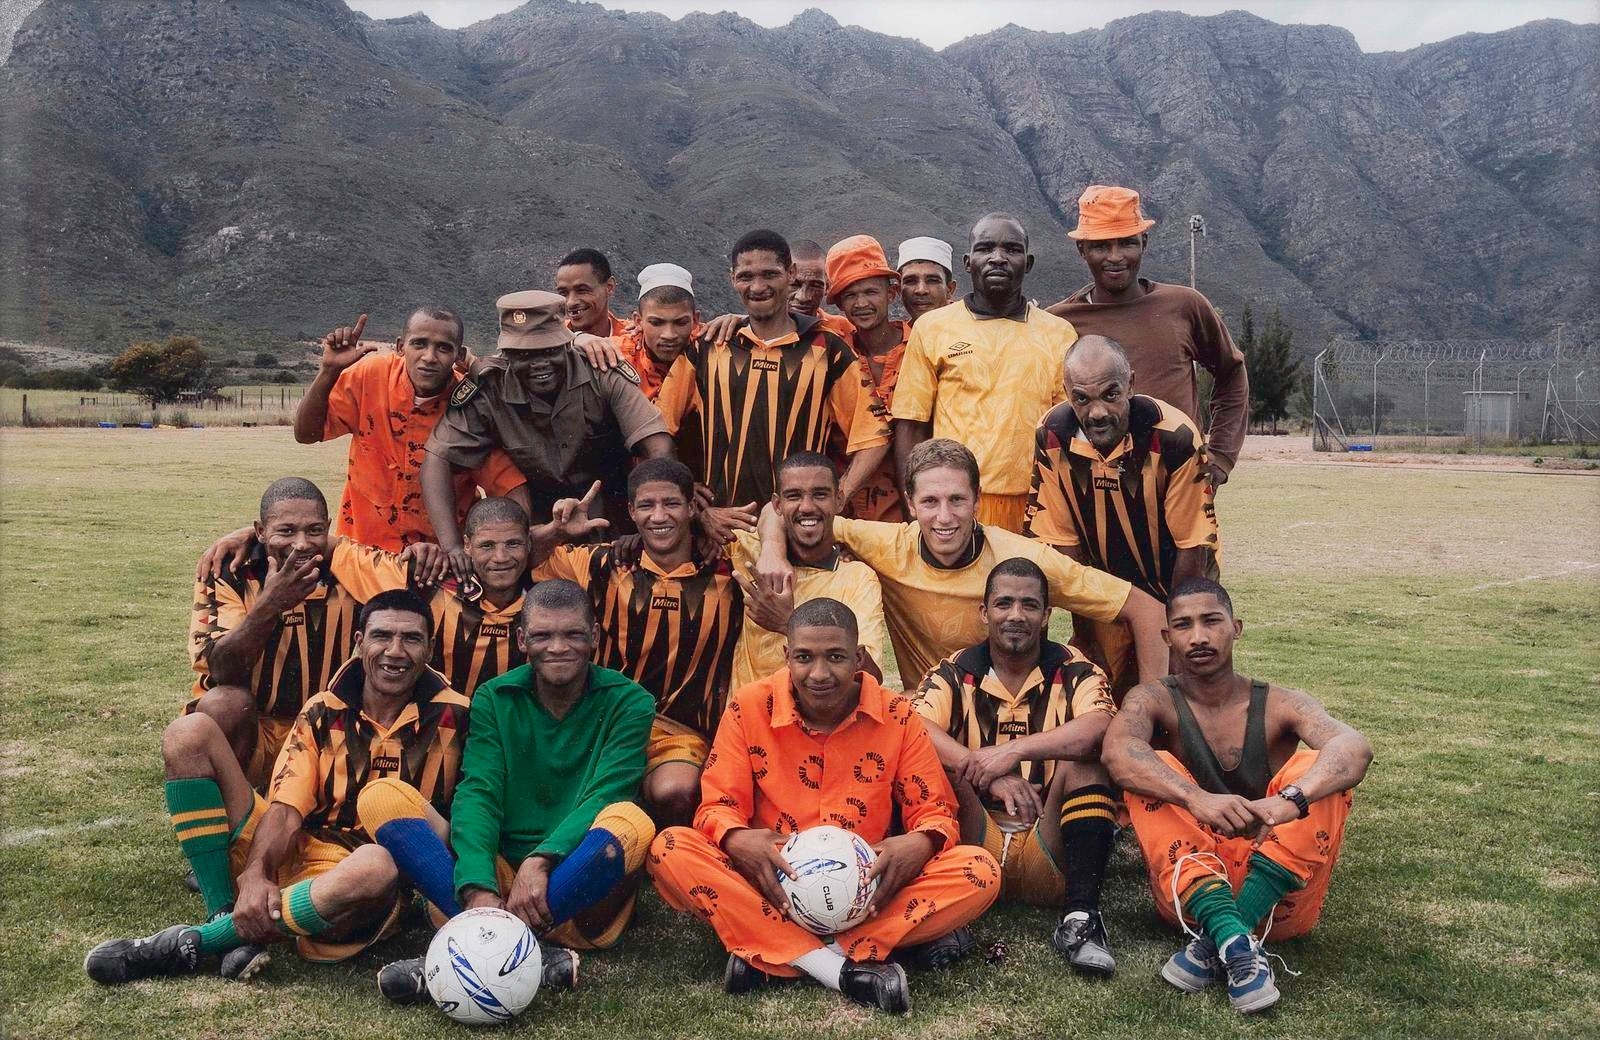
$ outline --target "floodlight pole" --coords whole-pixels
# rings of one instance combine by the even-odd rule
[[[1438,359],[1436,358],[1429,361],[1424,370],[1424,426],[1423,433],[1424,447],[1428,446],[1430,427],[1430,409],[1429,398],[1430,394],[1429,377],[1431,369]]]
[[[1196,240],[1197,236],[1203,237],[1206,233],[1206,224],[1202,215],[1196,214],[1189,217],[1190,242],[1189,275],[1189,285],[1191,289],[1196,289]]]

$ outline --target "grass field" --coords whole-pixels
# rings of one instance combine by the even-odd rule
[[[177,426],[207,426],[281,425],[292,423],[294,413],[306,386],[295,384],[254,384],[221,387],[218,392],[225,400],[208,404],[163,404],[153,412],[137,395],[107,391],[83,391],[0,387],[0,426],[23,426],[23,405],[26,398],[29,425],[52,427],[93,426],[100,421],[135,427],[142,423]]]
[[[1312,690],[1372,738],[1378,758],[1361,788],[1322,924],[1310,936],[1275,947],[1302,976],[1278,979],[1285,996],[1275,1013],[1241,1021],[1218,992],[1186,999],[1155,975],[1177,940],[1155,920],[1132,842],[1120,843],[1107,886],[1107,920],[1121,968],[1110,985],[1074,979],[1046,943],[1054,919],[1043,911],[1001,910],[977,923],[980,941],[1007,940],[1009,958],[913,979],[916,1012],[909,1022],[872,1014],[810,986],[736,999],[720,993],[722,956],[708,930],[646,897],[638,924],[616,951],[586,957],[582,990],[543,998],[508,1034],[548,1037],[1162,1037],[1583,1037],[1600,1032],[1600,851],[1600,609],[1600,478],[1245,462],[1220,496],[1228,578],[1247,628],[1240,649],[1244,670]],[[194,556],[211,536],[246,519],[269,478],[298,471],[337,495],[343,446],[301,447],[282,430],[4,431],[0,504],[0,781],[0,989],[8,1038],[171,1037],[395,1038],[457,1035],[432,1009],[390,1009],[377,997],[371,975],[382,960],[421,949],[419,929],[343,967],[306,966],[283,952],[258,983],[242,986],[207,977],[100,989],[80,969],[85,950],[107,936],[141,934],[200,913],[199,901],[178,885],[182,862],[165,820],[156,740],[189,686],[183,645]]]

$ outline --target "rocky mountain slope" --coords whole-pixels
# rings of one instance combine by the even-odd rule
[[[1187,214],[1206,215],[1199,285],[1232,314],[1248,299],[1285,308],[1307,347],[1327,335],[1434,336],[1536,332],[1549,321],[1593,319],[1599,226],[1595,137],[1597,27],[1547,22],[1393,54],[1365,55],[1342,29],[1277,25],[1251,16],[1142,15],[1070,37],[1009,27],[938,52],[911,41],[843,27],[815,10],[776,30],[725,14],[669,19],[544,0],[456,32],[417,17],[375,22],[334,0],[122,2],[5,0],[12,48],[0,74],[0,337],[109,350],[148,333],[195,331],[227,351],[310,336],[367,308],[386,334],[412,302],[439,298],[466,307],[471,340],[488,342],[495,294],[548,281],[555,258],[575,244],[596,245],[612,256],[625,286],[642,265],[670,258],[692,268],[713,311],[731,304],[722,256],[738,233],[760,224],[824,242],[865,230],[889,243],[928,232],[960,242],[973,216],[1000,207],[1024,217],[1039,260],[1029,288],[1051,301],[1085,280],[1064,233],[1085,184],[1117,180],[1140,188],[1158,220],[1146,270],[1174,281],[1187,276]]]

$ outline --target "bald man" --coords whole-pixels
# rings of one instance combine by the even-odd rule
[[[985,215],[973,225],[964,262],[973,290],[959,303],[925,313],[911,329],[892,404],[896,459],[902,487],[911,450],[929,438],[949,438],[967,445],[977,457],[982,488],[977,521],[1014,532],[1022,531],[1030,486],[1029,445],[1038,416],[1063,399],[1060,378],[1062,362],[1077,336],[1072,325],[1031,304],[1023,294],[1023,283],[1034,262],[1025,228],[1016,217],[999,212]]]
[[[1079,340],[1062,367],[1067,401],[1047,413],[1035,433],[1035,462],[1025,531],[1083,564],[1107,571],[1166,603],[1171,589],[1187,577],[1217,577],[1218,531],[1204,443],[1195,425],[1181,410],[1160,400],[1134,393],[1135,374],[1121,345],[1108,338],[1091,334]],[[1075,618],[1076,643],[1108,673],[1117,700],[1137,681],[1131,641],[1121,627]]]
[[[818,242],[808,239],[797,239],[790,244],[794,273],[789,294],[790,311],[818,319],[825,330],[850,342],[853,331],[851,323],[841,315],[828,312],[822,308],[829,288],[826,270],[826,252]]]

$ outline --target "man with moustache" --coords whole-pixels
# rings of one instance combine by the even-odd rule
[[[548,515],[556,500],[581,497],[596,479],[603,485],[594,511],[610,520],[613,530],[625,529],[627,518],[625,487],[629,452],[646,458],[672,455],[674,443],[655,408],[624,369],[596,370],[580,352],[569,349],[574,335],[561,323],[562,299],[555,294],[535,290],[504,295],[495,302],[500,314],[499,355],[482,361],[476,377],[462,381],[451,396],[449,408],[428,439],[422,470],[423,492],[440,547],[450,553],[458,577],[470,569],[454,517],[450,488],[453,471],[477,468],[496,446],[503,449],[527,479],[533,518]]]
[[[1045,638],[1050,616],[1048,579],[1037,565],[1021,557],[1001,561],[989,574],[979,614],[986,629],[986,640],[943,659],[924,679],[917,694],[918,707],[958,796],[963,841],[986,848],[1002,865],[1001,899],[1065,909],[1051,941],[1076,971],[1108,977],[1116,968],[1099,908],[1100,890],[1116,829],[1114,796],[1099,758],[1101,740],[1115,710],[1102,672],[1079,652]]]
[[[817,319],[825,330],[846,339],[850,334],[850,323],[841,315],[828,312],[823,307],[824,301],[831,299],[826,264],[826,255],[821,245],[811,239],[798,239],[791,244],[791,254],[794,266],[794,274],[789,293],[789,309],[794,313]]]
[[[464,372],[469,354],[463,343],[464,325],[455,311],[440,307],[420,307],[410,315],[392,353],[376,353],[376,344],[360,340],[369,316],[361,314],[353,326],[337,328],[323,338],[320,369],[296,409],[294,427],[296,441],[309,444],[351,435],[346,480],[334,531],[364,544],[397,553],[412,543],[437,541],[423,501],[420,477],[427,438],[444,413],[447,398],[457,383],[457,368]],[[514,493],[526,505],[525,479],[504,452],[493,450],[478,470],[453,473],[454,515],[459,524],[482,486],[490,496]]]
[[[1190,418],[1166,402],[1134,392],[1136,374],[1119,344],[1100,335],[1082,336],[1066,360],[1064,377],[1068,400],[1044,416],[1036,433],[1034,477],[1025,532],[1081,562],[1119,576],[1165,604],[1171,589],[1191,576],[1217,577],[1218,530],[1213,503],[1215,485],[1207,478],[1206,449]],[[1131,644],[1122,628],[1081,620],[1078,635],[1088,655],[1108,673],[1118,700],[1137,680]]]
[[[902,485],[910,450],[930,437],[949,438],[968,445],[977,456],[983,489],[977,519],[986,526],[1016,533],[1022,531],[1031,476],[1031,443],[1039,417],[1062,398],[1059,375],[1063,361],[1077,334],[1070,324],[1028,303],[1022,285],[1034,262],[1022,223],[1007,213],[989,213],[974,223],[964,261],[974,289],[960,303],[926,313],[913,327],[901,367],[891,412],[894,423],[895,452]]]
[[[1309,694],[1236,674],[1233,649],[1244,628],[1225,589],[1212,580],[1194,576],[1177,585],[1166,605],[1166,635],[1178,664],[1174,674],[1131,690],[1103,740],[1103,763],[1123,791],[1147,867],[1152,895],[1161,916],[1193,938],[1162,967],[1163,979],[1190,994],[1225,981],[1231,1006],[1243,1014],[1275,1005],[1280,995],[1256,929],[1284,940],[1310,931],[1320,916],[1352,803],[1351,790],[1364,778],[1374,753],[1362,733],[1334,718]]]
[[[909,323],[888,317],[897,282],[897,274],[889,267],[881,245],[870,236],[858,235],[842,240],[830,248],[827,257],[827,276],[830,299],[840,306],[852,329],[848,341],[871,377],[871,392],[887,414],[890,408],[909,333]],[[887,456],[847,502],[846,514],[861,519],[901,522],[906,518],[892,457]]]
[[[1205,297],[1189,287],[1140,279],[1138,272],[1154,221],[1142,216],[1139,194],[1122,186],[1090,185],[1079,198],[1079,225],[1069,232],[1094,281],[1048,310],[1072,322],[1080,334],[1096,333],[1120,342],[1141,381],[1140,392],[1178,408],[1199,431],[1201,418],[1196,365],[1213,376],[1205,470],[1213,488],[1225,483],[1241,449],[1249,417],[1249,388],[1245,359],[1234,343],[1222,317]]]
[[[956,290],[952,264],[953,249],[950,244],[936,238],[923,236],[909,239],[898,245],[896,261],[900,284],[900,302],[908,317],[908,324],[914,324],[923,314],[947,305],[954,297]]]

